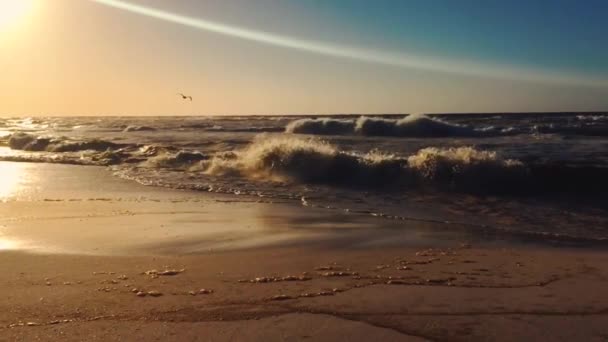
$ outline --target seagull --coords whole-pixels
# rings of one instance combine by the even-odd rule
[[[192,96],[189,96],[182,93],[177,93],[177,95],[180,95],[184,100],[189,99],[191,102],[192,100]]]

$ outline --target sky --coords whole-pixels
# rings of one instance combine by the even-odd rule
[[[604,17],[608,10],[608,2],[601,0],[572,1],[568,0],[457,1],[425,0],[255,0],[18,0],[29,5],[21,9],[8,11],[16,0],[0,0],[0,13],[15,13],[10,16],[0,14],[0,115],[200,115],[477,112],[564,111],[608,111],[608,22]],[[192,96],[192,102],[180,98],[179,91]]]

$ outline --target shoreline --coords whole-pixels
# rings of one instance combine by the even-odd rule
[[[601,251],[608,242],[531,234],[455,222],[449,223],[424,219],[394,220],[363,213],[307,206],[294,202],[256,197],[163,188],[144,185],[117,177],[104,167],[20,162],[0,162],[0,166],[12,188],[0,187],[0,250],[24,250],[35,253],[62,254],[152,255],[157,254],[201,253],[207,251],[249,249],[282,246],[301,246],[363,249],[384,246],[391,248],[402,246],[417,248],[451,246],[461,243],[471,243],[477,246],[496,248],[579,248]]]

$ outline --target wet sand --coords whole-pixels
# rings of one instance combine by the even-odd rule
[[[468,234],[431,233],[432,226],[412,230],[408,227],[386,226],[379,219],[298,208],[288,203],[270,203],[205,194],[196,194],[145,187],[111,177],[103,169],[11,163],[7,168],[19,168],[11,190],[4,186],[0,225],[0,291],[5,295],[0,305],[0,341],[62,340],[66,341],[195,340],[384,340],[389,341],[458,340],[577,340],[608,340],[608,255],[603,250],[554,248],[501,243],[470,242]],[[382,239],[383,233],[394,233]]]
[[[410,340],[564,340],[599,341],[608,338],[607,256],[603,253],[572,251],[538,251],[470,249],[443,249],[439,251],[404,249],[341,251],[293,247],[246,251],[236,251],[186,256],[138,257],[36,255],[14,252],[3,252],[0,262],[3,272],[0,289],[5,296],[0,306],[0,339],[9,340],[112,340],[292,340]],[[175,275],[155,275],[154,269],[161,273],[167,270]]]
[[[111,172],[101,167],[46,164],[0,162],[0,170],[5,177],[0,183],[0,250],[16,250],[40,253],[102,255],[171,255],[275,246],[320,246],[335,248],[348,248],[450,246],[463,241],[482,241],[486,244],[509,245],[505,237],[482,236],[462,225],[419,221],[395,221],[356,213],[303,206],[299,201],[288,202],[270,198],[257,198],[202,192],[176,190],[146,186],[112,176]]]

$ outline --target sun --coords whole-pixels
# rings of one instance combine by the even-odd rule
[[[0,30],[7,28],[19,23],[21,21],[31,12],[34,5],[35,0],[0,0]]]

